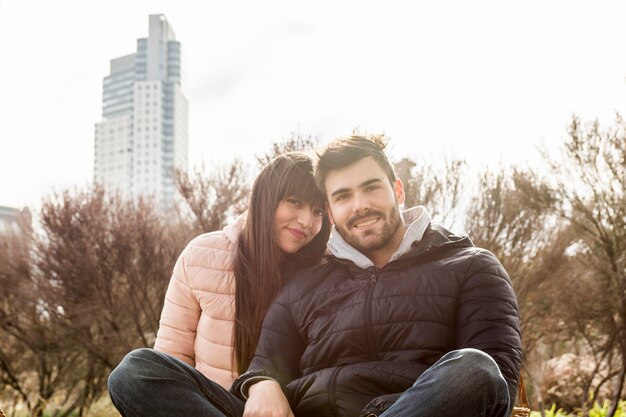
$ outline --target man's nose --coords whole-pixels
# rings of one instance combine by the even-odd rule
[[[353,212],[358,212],[369,209],[370,207],[370,203],[368,197],[360,193],[356,193],[354,196],[353,203]]]

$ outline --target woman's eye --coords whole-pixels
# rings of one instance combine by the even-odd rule
[[[301,203],[299,200],[295,199],[287,199],[287,202],[294,206],[295,207],[300,207]]]
[[[323,217],[325,214],[324,210],[323,210],[319,208],[318,209],[314,209],[313,212],[316,216]]]

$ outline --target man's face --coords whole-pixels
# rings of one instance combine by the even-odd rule
[[[398,205],[404,202],[404,193],[401,181],[398,178],[392,188],[386,173],[372,157],[366,157],[344,168],[330,171],[327,175],[324,183],[328,202],[328,213],[336,228],[345,241],[365,255],[369,257],[378,250],[385,249],[387,245],[394,241],[393,237],[403,236],[404,230]]]

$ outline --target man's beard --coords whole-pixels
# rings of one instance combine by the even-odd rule
[[[369,210],[353,217],[346,222],[347,228],[342,227],[335,225],[336,229],[345,241],[360,252],[366,255],[371,252],[379,250],[389,243],[397,231],[403,225],[397,205],[391,209],[389,213],[385,213],[379,210]],[[375,230],[370,230],[361,235],[349,232],[355,224],[362,219],[370,216],[375,216],[380,217],[380,220],[384,222],[382,229],[375,239],[371,239],[371,235],[378,232]]]

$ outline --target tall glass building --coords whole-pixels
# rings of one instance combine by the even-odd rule
[[[181,47],[164,15],[149,15],[149,37],[137,39],[137,52],[110,61],[110,74],[103,79],[102,121],[95,124],[94,181],[110,191],[118,191],[123,198],[136,198],[143,196],[154,198],[159,207],[166,210],[173,205],[175,194],[173,175],[176,169],[187,173],[188,159],[188,103],[182,88],[182,66]]]

